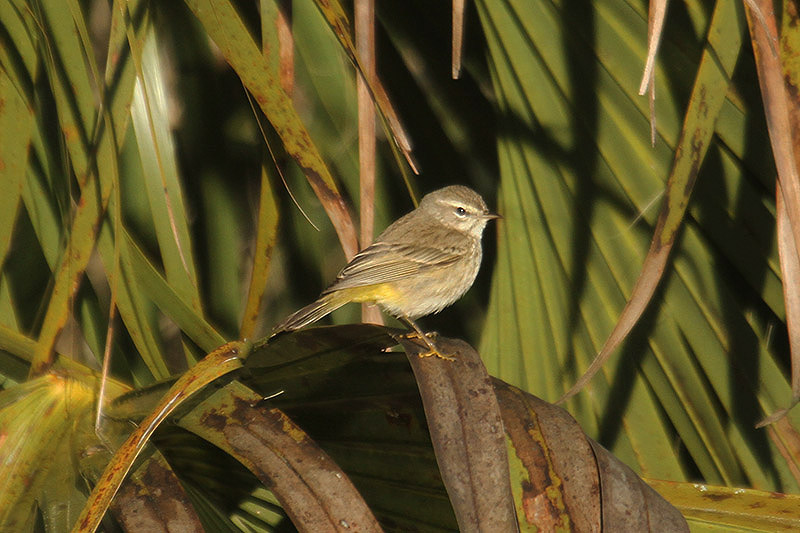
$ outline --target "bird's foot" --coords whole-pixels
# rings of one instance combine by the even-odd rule
[[[428,348],[428,351],[418,353],[419,358],[431,357],[433,356],[448,361],[454,361],[455,359],[454,355],[441,352],[436,345],[435,340],[438,336],[438,332],[432,332],[421,334],[418,332],[415,331],[404,334],[405,339],[418,339],[423,341]]]

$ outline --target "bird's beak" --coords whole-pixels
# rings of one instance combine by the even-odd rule
[[[482,214],[482,218],[491,220],[492,219],[503,219],[502,215],[501,215],[494,213],[488,213],[483,215]]]

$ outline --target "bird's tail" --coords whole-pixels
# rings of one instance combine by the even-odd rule
[[[322,318],[345,304],[348,300],[333,292],[322,296],[314,302],[302,308],[289,316],[273,328],[272,335],[275,335],[281,332],[296,330],[314,322]]]

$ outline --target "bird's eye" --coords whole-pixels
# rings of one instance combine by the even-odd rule
[[[457,207],[455,211],[458,216],[461,217],[465,216],[466,214],[466,210],[462,207]]]

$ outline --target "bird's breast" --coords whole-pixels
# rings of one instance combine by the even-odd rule
[[[402,315],[414,318],[436,313],[458,300],[472,286],[480,267],[481,255],[480,246],[469,250],[457,261],[443,267],[427,269],[417,275],[391,283],[393,297],[375,301],[388,312],[396,316]]]

